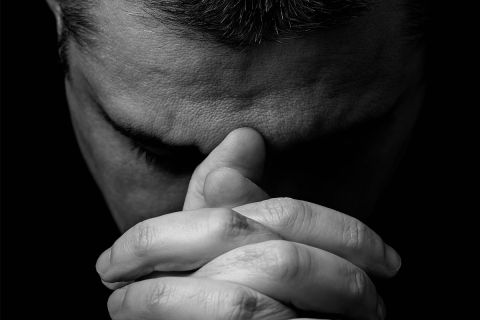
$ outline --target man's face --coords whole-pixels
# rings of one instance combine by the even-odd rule
[[[268,43],[245,50],[233,50],[221,45],[180,35],[161,23],[148,28],[140,5],[133,1],[99,1],[91,17],[99,29],[93,46],[83,49],[71,41],[68,52],[70,76],[66,81],[67,95],[74,125],[83,153],[120,227],[126,229],[141,220],[181,209],[190,177],[201,155],[206,155],[231,131],[240,127],[252,127],[263,135],[268,147],[266,188],[272,195],[293,196],[334,203],[360,201],[350,194],[364,195],[366,188],[348,181],[361,175],[374,176],[373,164],[382,168],[382,163],[359,165],[352,164],[360,159],[375,159],[368,145],[384,148],[378,159],[384,160],[396,154],[403,139],[383,127],[375,134],[370,134],[367,143],[361,139],[344,145],[352,147],[352,152],[333,148],[327,139],[376,119],[380,119],[413,101],[405,98],[419,78],[420,55],[406,40],[406,13],[401,0],[384,0],[364,15],[343,26],[315,32],[300,38]],[[145,139],[139,132],[144,132],[153,138]],[[189,146],[199,148],[184,148],[167,146]],[[391,143],[381,140],[389,136]],[[332,167],[332,163],[338,163],[338,168]],[[337,162],[340,153],[343,160]],[[326,157],[334,160],[325,162]],[[157,139],[162,143],[151,142]]]

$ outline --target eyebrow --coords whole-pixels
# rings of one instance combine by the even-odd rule
[[[110,124],[114,130],[131,140],[133,147],[138,146],[159,157],[154,161],[163,168],[176,173],[182,173],[193,170],[196,166],[202,162],[206,155],[202,153],[198,147],[193,145],[175,145],[164,142],[161,138],[154,134],[135,127],[132,125],[126,125],[116,121],[107,113],[105,109],[99,101],[93,99],[94,102],[99,112],[106,122]]]

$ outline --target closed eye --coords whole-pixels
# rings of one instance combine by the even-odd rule
[[[201,163],[206,156],[196,146],[190,145],[173,145],[165,143],[157,136],[130,125],[125,125],[115,121],[107,113],[104,108],[98,100],[91,98],[97,110],[107,123],[109,123],[114,130],[124,136],[129,140],[132,151],[136,153],[139,158],[143,159],[149,165],[155,168],[180,174],[185,173],[192,173],[195,168]]]
[[[166,170],[170,172],[179,174],[188,173],[192,173],[196,167],[203,161],[204,157],[195,147],[189,146],[180,147],[174,151],[168,150],[169,148],[162,149],[158,148],[153,148],[146,146],[139,142],[131,138],[128,137],[132,151],[136,153],[136,155],[150,166],[159,170]]]

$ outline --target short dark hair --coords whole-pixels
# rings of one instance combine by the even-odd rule
[[[375,4],[375,0],[130,0],[142,2],[145,13],[152,21],[167,24],[173,31],[182,33],[186,36],[191,35],[201,38],[208,36],[219,43],[236,48],[241,48],[258,45],[266,41],[277,41],[287,37],[296,36],[320,29],[342,24],[355,17],[361,15]],[[65,58],[67,40],[73,38],[82,48],[93,43],[94,35],[98,30],[89,13],[99,0],[58,0],[62,11],[63,30],[61,40],[61,56]],[[420,9],[427,0],[404,0],[411,13],[415,28],[411,28],[414,33],[421,33],[417,23],[422,15]]]
[[[68,72],[68,61],[67,56],[68,46],[68,42],[71,38],[83,48],[91,44],[92,35],[98,31],[89,14],[89,10],[93,7],[95,0],[57,0],[61,8],[61,14],[62,28],[59,40],[59,52],[60,60],[66,73]]]
[[[196,31],[199,35],[205,34],[214,38],[217,42],[234,47],[241,47],[258,45],[265,41],[274,41],[285,37],[292,36],[343,23],[354,17],[359,16],[369,8],[372,0],[159,0],[143,0],[146,12],[156,20],[168,25],[176,30]]]
[[[241,47],[260,44],[265,41],[277,40],[285,37],[344,23],[350,19],[360,15],[370,7],[372,0],[137,0],[142,2],[145,13],[155,20],[167,25],[176,31],[192,34],[192,31],[198,35],[209,35],[220,43],[235,47]],[[58,0],[62,10],[62,18],[65,32],[64,36],[71,35],[81,46],[87,43],[90,35],[96,31],[88,12],[98,0]]]

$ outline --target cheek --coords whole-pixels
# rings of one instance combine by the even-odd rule
[[[155,181],[148,177],[140,174],[135,174],[128,168],[117,168],[112,171],[111,176],[104,180],[105,186],[104,194],[107,201],[117,223],[123,231],[127,229],[141,221],[172,212],[180,211],[182,208],[189,181],[189,177],[171,178],[160,173],[155,176]]]
[[[191,174],[174,174],[154,168],[147,164],[144,159],[138,156],[131,148],[128,140],[112,129],[94,109],[86,104],[80,95],[67,84],[67,95],[71,112],[72,120],[79,145],[83,155],[92,173],[104,196],[116,222],[123,231],[143,220],[164,214],[181,210]]]

